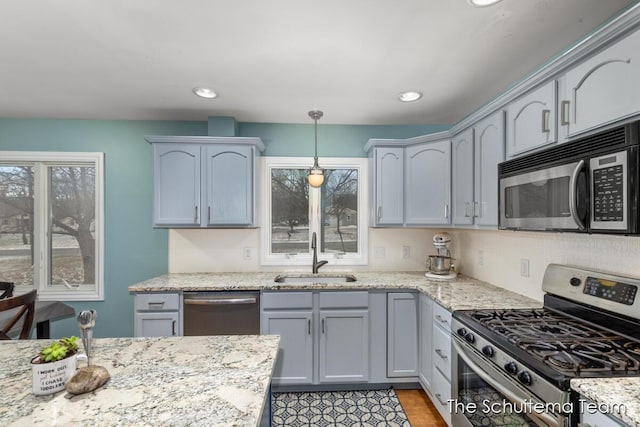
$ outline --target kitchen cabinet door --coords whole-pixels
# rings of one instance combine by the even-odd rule
[[[263,334],[273,334],[280,335],[279,351],[272,379],[273,385],[288,384],[313,384],[313,342],[312,311],[308,311],[263,311],[261,322],[261,330]]]
[[[475,192],[474,212],[476,225],[485,226],[498,226],[498,164],[504,160],[505,153],[504,124],[504,112],[501,110],[477,123],[475,127],[475,173],[474,194]]]
[[[373,193],[375,200],[373,205],[374,209],[372,217],[372,221],[373,225],[402,225],[404,220],[404,206],[403,202],[404,176],[404,149],[401,147],[380,147],[374,149],[375,165],[374,177],[375,187]]]
[[[432,341],[433,331],[432,327],[433,323],[432,318],[432,300],[424,294],[420,294],[419,301],[419,357],[420,361],[419,368],[419,379],[422,386],[426,391],[431,389],[432,373]]]
[[[320,310],[319,315],[320,322],[319,341],[319,383],[342,383],[367,382],[369,378],[369,317],[368,310]]]
[[[135,312],[135,323],[134,328],[136,337],[167,337],[179,335],[178,329],[179,319],[179,312],[176,311],[172,312]]]
[[[405,224],[410,225],[441,225],[450,223],[451,189],[451,144],[450,140],[439,141],[419,144],[410,146],[405,149],[405,162],[406,166],[405,183]]]
[[[556,96],[557,86],[556,81],[552,80],[509,104],[507,111],[507,134],[506,153],[508,157],[514,157],[527,151],[549,145],[557,142],[556,125]]]
[[[243,226],[252,225],[254,221],[253,189],[253,167],[254,151],[253,147],[218,144],[206,147],[203,180],[203,186],[206,190],[206,214],[203,218],[202,224],[207,226],[226,225],[239,225]]]
[[[597,409],[597,404],[591,400],[587,400],[584,396],[580,397],[586,402],[581,405],[584,409],[580,415],[580,420],[579,427],[623,427],[627,425],[620,420],[617,420],[602,412],[592,410],[588,410],[589,405],[594,405]]]
[[[568,128],[567,133],[570,137],[609,123],[640,113],[640,31],[636,31],[571,69],[564,76],[565,82],[565,93],[560,103],[561,110],[560,119],[562,126]]]
[[[193,144],[153,144],[154,179],[154,226],[189,226],[200,225],[200,176],[201,161],[200,146]]]
[[[452,200],[452,223],[458,225],[468,225],[473,224],[474,180],[474,153],[473,128],[471,128],[455,136],[452,140],[452,189],[453,193]]]
[[[419,368],[418,347],[418,298],[417,294],[404,292],[400,293],[387,293],[387,330],[388,336],[387,359],[387,377],[417,377]]]

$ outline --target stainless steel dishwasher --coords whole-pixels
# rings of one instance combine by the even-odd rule
[[[256,335],[260,333],[260,292],[246,291],[248,292],[185,292],[183,301],[184,331],[184,336],[213,335]]]

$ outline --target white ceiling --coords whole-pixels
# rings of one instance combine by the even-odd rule
[[[312,123],[306,112],[315,107],[325,111],[321,123],[377,124],[448,124],[457,122],[632,3],[628,0],[505,0],[493,7],[473,8],[462,0],[109,0],[1,0],[0,5],[0,117],[108,119],[202,120],[215,115],[233,116],[241,122]],[[424,99],[413,103],[399,103],[396,95],[408,89],[424,92]],[[194,86],[209,86],[220,94],[215,100],[200,99],[191,93]]]

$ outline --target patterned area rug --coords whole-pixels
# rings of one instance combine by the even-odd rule
[[[365,427],[374,426],[379,427],[386,426],[410,427],[408,419],[393,388],[386,390],[322,392],[272,393],[272,426],[305,426],[360,426]]]

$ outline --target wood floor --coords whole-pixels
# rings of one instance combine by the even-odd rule
[[[405,390],[395,389],[396,393],[412,427],[448,427],[426,394],[423,390]]]

